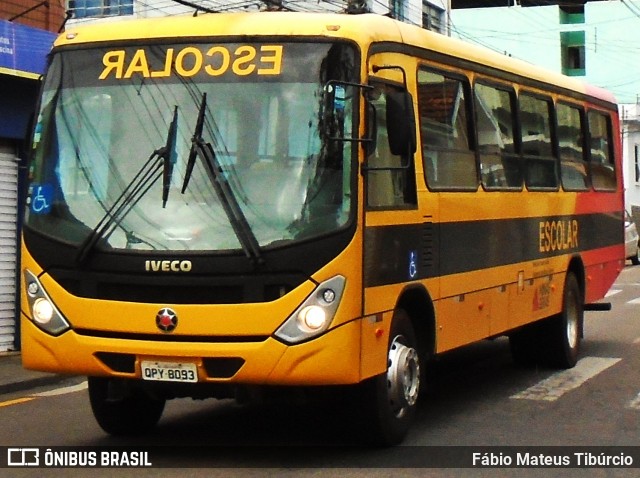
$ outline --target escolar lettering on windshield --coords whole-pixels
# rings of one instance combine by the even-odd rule
[[[161,68],[154,68],[148,60],[146,49],[137,49],[133,54],[124,50],[112,50],[105,53],[103,57],[104,68],[99,77],[100,81],[111,78],[120,79],[128,79],[135,75],[139,75],[146,78],[165,78],[174,75],[185,77],[191,77],[203,73],[213,77],[219,76],[229,73],[240,76],[257,75],[279,75],[281,71],[283,51],[283,45],[241,45],[232,50],[224,46],[217,45],[205,47],[187,46],[179,49],[169,48],[165,52],[164,62]]]

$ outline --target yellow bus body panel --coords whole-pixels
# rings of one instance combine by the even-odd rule
[[[71,330],[57,338],[40,331],[23,313],[21,323],[23,334],[23,364],[26,368],[51,372],[95,376],[118,376],[124,378],[141,378],[139,362],[143,360],[191,363],[197,364],[200,382],[231,382],[239,384],[274,385],[324,385],[354,383],[360,381],[359,364],[359,322],[353,322],[333,330],[313,341],[289,347],[272,338],[260,343],[233,343],[209,344],[193,342],[161,342],[102,338],[80,336]],[[226,379],[208,377],[203,365],[203,358],[242,358],[246,362],[234,376]],[[98,359],[95,353],[103,350],[136,355],[136,372],[131,374],[115,372]]]
[[[231,382],[240,384],[319,385],[357,383],[362,379],[360,363],[361,307],[361,278],[359,274],[347,274],[360,268],[358,248],[353,245],[360,237],[356,233],[356,240],[315,276],[319,282],[340,273],[348,277],[340,306],[330,329],[315,339],[297,345],[287,345],[272,337],[273,333],[314,289],[313,283],[307,281],[284,297],[269,303],[199,305],[147,304],[87,299],[71,295],[45,274],[39,279],[54,303],[74,328],[55,338],[43,332],[30,320],[24,284],[21,290],[22,300],[21,315],[23,363],[26,368],[62,373],[140,378],[140,360],[196,363],[201,381]],[[222,379],[207,377],[202,359],[236,357],[244,360],[244,364],[234,376]],[[121,373],[110,369],[95,355],[99,352],[134,355],[136,359],[136,373]],[[155,322],[155,317],[161,307],[172,307],[179,317],[179,327],[171,334],[173,340],[164,342]],[[385,371],[386,335],[368,345],[366,356],[371,357],[375,349],[380,348],[375,364],[370,358],[362,371],[368,376]],[[42,271],[23,247],[22,266],[37,275]],[[129,339],[126,335],[148,337],[157,336],[160,340]],[[248,336],[264,336],[264,340],[248,342],[242,340]],[[180,342],[180,335],[203,337],[202,341],[188,337]],[[78,333],[73,330],[91,329],[91,334]],[[215,341],[220,335],[225,341]]]

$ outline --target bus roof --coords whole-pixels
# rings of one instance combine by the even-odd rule
[[[242,37],[254,39],[261,36],[296,35],[312,37],[342,38],[357,41],[365,50],[370,45],[378,42],[397,43],[417,47],[475,64],[484,66],[591,96],[610,103],[616,103],[614,96],[606,90],[588,85],[580,80],[547,70],[524,61],[508,57],[494,51],[377,14],[364,14],[356,15],[329,13],[288,12],[240,12],[230,13],[201,14],[197,16],[174,16],[77,25],[70,26],[56,41],[53,46],[74,45],[87,43],[184,37],[192,39],[198,37],[227,36]]]

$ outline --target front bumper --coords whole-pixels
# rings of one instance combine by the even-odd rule
[[[161,341],[103,337],[83,335],[71,330],[57,337],[50,336],[39,329],[23,314],[21,320],[23,365],[29,369],[80,375],[142,379],[140,364],[143,360],[163,361],[178,363],[194,363],[198,369],[198,382],[240,384],[273,385],[332,385],[357,383],[361,380],[360,367],[360,350],[361,320],[354,320],[333,329],[317,338],[301,344],[287,345],[271,337],[256,342],[213,342]],[[215,364],[229,364],[225,367],[216,367]]]

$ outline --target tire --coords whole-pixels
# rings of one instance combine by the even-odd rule
[[[391,446],[402,442],[414,421],[420,389],[420,362],[415,333],[409,317],[404,310],[398,309],[393,316],[387,349],[388,367],[386,372],[370,379],[361,385],[363,419],[367,433],[366,440],[372,444],[380,446]]]
[[[165,400],[153,397],[145,391],[131,386],[124,380],[93,377],[88,377],[88,388],[91,407],[95,418],[100,427],[106,432],[112,435],[133,435],[146,433],[156,426],[164,410]]]
[[[531,367],[538,363],[540,356],[540,329],[539,324],[535,323],[527,326],[509,335],[509,342],[511,354],[514,362],[517,366],[524,367]]]
[[[510,334],[509,339],[512,357],[516,365],[526,367],[538,365],[564,369],[571,368],[577,363],[583,324],[583,304],[581,291],[574,273],[569,272],[566,277],[563,295],[563,304],[561,313],[528,325]]]
[[[563,304],[561,313],[548,319],[546,324],[547,340],[547,348],[545,357],[553,367],[566,369],[574,367],[578,360],[583,323],[583,302],[581,290],[575,275],[570,272],[566,275],[563,297]]]
[[[630,259],[633,265],[640,265],[640,244],[639,244],[634,255],[630,257]]]

